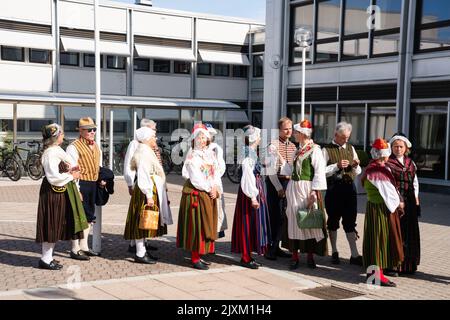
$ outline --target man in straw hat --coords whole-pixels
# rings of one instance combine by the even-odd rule
[[[89,260],[91,256],[98,256],[99,254],[89,249],[88,242],[88,237],[90,229],[95,221],[95,200],[100,166],[102,165],[102,154],[100,148],[95,142],[95,136],[97,128],[92,118],[88,117],[84,117],[79,120],[78,131],[79,129],[80,137],[70,144],[67,148],[67,152],[73,159],[74,163],[78,163],[80,170],[80,175],[79,186],[82,197],[83,205],[89,225],[84,231],[84,238],[80,240],[76,240],[72,241],[71,258],[78,260]]]

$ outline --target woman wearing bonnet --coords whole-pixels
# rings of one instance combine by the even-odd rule
[[[41,157],[41,161],[45,175],[42,182],[39,194],[39,200],[37,218],[36,242],[42,243],[42,254],[39,264],[39,268],[51,270],[59,270],[63,267],[58,261],[53,259],[53,252],[56,242],[60,240],[74,240],[83,238],[83,232],[88,226],[85,214],[78,189],[74,181],[80,177],[79,169],[72,166],[71,157],[60,147],[64,138],[64,134],[61,127],[57,124],[51,124],[44,127],[42,131],[44,148]]]
[[[145,238],[153,238],[167,234],[167,225],[173,224],[171,212],[167,199],[166,177],[162,167],[153,149],[156,144],[156,131],[147,127],[142,127],[136,131],[136,137],[139,142],[139,146],[134,154],[130,164],[132,170],[137,172],[137,177],[130,202],[125,229],[124,236],[125,240],[135,240],[136,244],[136,253],[134,259],[136,263],[151,264],[156,263],[157,258],[146,251],[145,242]],[[158,208],[159,216],[158,230],[147,230],[139,229],[139,219],[141,211],[145,205]]]

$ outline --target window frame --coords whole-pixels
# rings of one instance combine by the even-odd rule
[[[83,67],[88,68],[95,68],[95,54],[84,53],[83,56]],[[86,64],[86,58],[87,56],[91,56],[94,57],[94,64],[91,66]],[[103,58],[104,58],[103,55],[104,54],[100,55],[100,66],[102,70],[104,67]]]
[[[248,79],[248,70],[249,70],[248,66],[244,65],[232,65],[231,69],[232,73],[232,77],[242,79]],[[243,75],[240,71],[242,71],[245,70]],[[241,70],[238,72],[236,72],[236,70]]]
[[[214,76],[219,77],[230,77],[231,75],[230,69],[230,65],[228,64],[221,64],[215,63],[214,66]],[[218,68],[224,68],[220,71],[225,71],[226,69],[226,72],[222,73],[218,72]]]
[[[51,51],[42,49],[39,49],[29,48],[28,51],[29,62],[31,63],[46,64],[51,64]],[[45,52],[47,53],[47,58],[45,62],[37,61],[32,61],[32,51],[36,51]]]
[[[188,61],[179,61],[175,60],[174,63],[173,68],[174,74],[183,74],[187,75],[191,74],[191,63]],[[187,72],[185,71],[181,71],[177,70],[177,66],[184,66],[182,65],[187,66]]]
[[[79,67],[80,63],[80,53],[76,52],[60,52],[60,60],[59,58],[60,65],[65,66]],[[77,63],[76,64],[66,63],[62,63],[61,55],[76,56]]]
[[[252,72],[252,76],[254,79],[263,78],[264,76],[264,54],[256,54],[254,55],[253,56],[253,61]],[[257,75],[256,71],[257,66],[255,62],[257,57],[262,57],[261,73],[259,76],[259,72]]]
[[[151,68],[151,60],[148,58],[134,58],[133,63],[133,71],[136,72],[150,72]],[[136,69],[136,66],[139,64],[136,64],[136,61],[141,62],[146,61],[148,64],[148,68],[144,69]]]
[[[197,76],[211,76],[212,74],[212,64],[210,63],[198,63],[197,66]],[[200,69],[199,67],[200,65],[204,66],[208,66],[209,72],[207,73],[199,73]]]
[[[1,59],[2,61],[19,62],[25,62],[25,51],[23,47],[18,47],[1,45],[0,52]],[[21,55],[22,59],[21,60],[7,59],[4,58],[4,49],[16,49],[21,51]]]
[[[156,73],[169,74],[171,73],[171,60],[163,59],[152,59],[152,72]],[[162,71],[160,70],[156,71],[155,68],[155,63],[157,62],[165,62],[163,63],[168,64],[168,71]]]

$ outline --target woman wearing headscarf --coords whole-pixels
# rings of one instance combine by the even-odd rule
[[[376,139],[372,146],[371,153],[373,160],[369,163],[361,180],[366,191],[368,199],[366,209],[364,228],[363,251],[363,261],[367,274],[368,280],[382,286],[395,287],[394,283],[384,276],[384,270],[397,268],[403,262],[403,250],[400,226],[399,215],[403,206],[401,198],[396,188],[396,181],[391,171],[386,165],[391,154],[390,145],[383,139]]]
[[[404,254],[404,260],[399,270],[401,274],[411,274],[415,273],[420,262],[420,237],[418,217],[420,217],[419,184],[416,172],[417,168],[412,159],[408,157],[409,152],[412,147],[411,143],[403,133],[397,133],[390,140],[392,152],[388,162],[386,164],[390,169],[395,179],[396,185],[405,202],[404,214],[400,220],[402,234]]]
[[[186,181],[183,188],[178,217],[177,236],[177,247],[191,252],[191,256],[192,266],[196,269],[203,270],[207,270],[210,263],[203,260],[201,256],[206,254],[215,252],[215,242],[218,236],[217,230],[218,226],[218,220],[217,199],[219,195],[218,189],[220,176],[216,173],[216,159],[215,155],[208,147],[210,136],[208,130],[204,124],[196,124],[193,129],[192,136],[191,148],[187,154],[183,167],[182,174]]]
[[[42,243],[42,254],[39,264],[39,268],[51,270],[59,270],[63,267],[58,261],[53,259],[53,252],[56,242],[62,240],[74,240],[83,238],[83,230],[88,228],[87,220],[80,197],[79,191],[74,181],[80,177],[79,168],[73,166],[71,157],[60,147],[64,138],[64,133],[61,127],[57,124],[51,124],[44,127],[42,131],[43,139],[43,152],[41,156],[41,161],[45,175],[42,182],[39,194],[39,200],[37,218],[36,242]]]
[[[294,136],[299,145],[294,161],[292,177],[288,184],[286,192],[287,206],[286,213],[288,221],[288,243],[284,241],[283,246],[289,249],[293,253],[290,268],[292,270],[298,268],[299,264],[299,255],[298,250],[302,253],[307,253],[307,266],[310,268],[316,268],[316,264],[314,260],[314,254],[325,256],[327,253],[327,235],[325,223],[326,219],[324,215],[323,220],[323,225],[321,228],[299,229],[297,222],[297,213],[300,209],[305,210],[313,208],[323,208],[323,200],[320,192],[327,189],[325,170],[326,165],[319,145],[315,144],[311,138],[312,130],[312,125],[309,120],[305,120],[300,123],[294,125]]]
[[[251,257],[251,253],[255,252],[259,255],[265,254],[271,241],[270,234],[270,228],[267,202],[262,178],[261,177],[261,164],[258,157],[257,150],[261,140],[260,133],[260,129],[249,125],[244,128],[245,139],[244,158],[242,164],[242,176],[235,209],[232,233],[232,238],[231,251],[235,253],[241,253],[241,258],[240,265],[252,269],[257,269],[260,265]]]
[[[137,177],[129,207],[124,236],[125,240],[135,240],[136,244],[136,253],[134,259],[136,263],[150,264],[154,264],[157,258],[146,251],[145,238],[153,238],[167,234],[167,225],[173,224],[171,212],[167,199],[166,178],[164,171],[154,151],[153,150],[156,144],[156,131],[147,127],[142,127],[136,131],[136,137],[139,142],[137,149],[132,158],[130,166],[132,171],[136,171]],[[159,211],[159,215],[158,230],[144,230],[139,228],[140,218],[140,213],[146,205]]]

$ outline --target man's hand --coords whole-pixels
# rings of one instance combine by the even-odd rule
[[[102,180],[101,179],[100,186],[102,188],[104,188],[106,185],[106,181]]]
[[[258,210],[260,206],[258,201],[256,200],[252,200],[252,207],[257,210]]]
[[[282,189],[278,191],[278,197],[281,198],[285,198],[286,195],[284,190]]]
[[[133,192],[133,188],[134,187],[130,186],[128,188],[129,195],[132,196]]]
[[[353,168],[357,168],[360,164],[360,160],[354,159],[352,165]]]
[[[347,160],[342,160],[338,162],[337,165],[339,169],[346,169],[350,164],[351,163]]]

